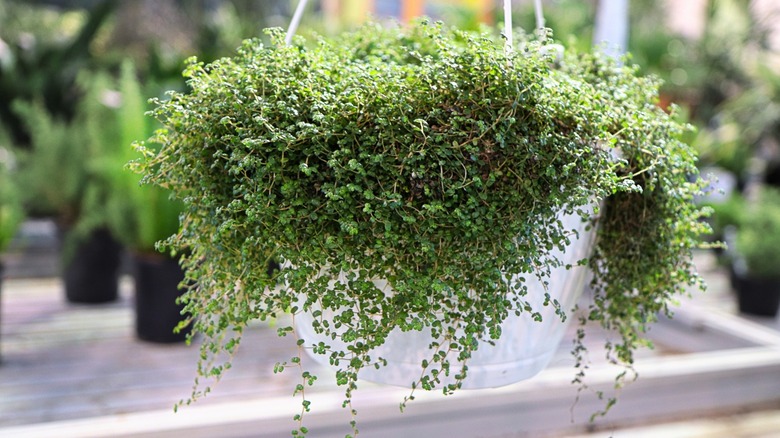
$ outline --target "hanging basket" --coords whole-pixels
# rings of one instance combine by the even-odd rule
[[[576,230],[578,237],[573,238],[564,251],[558,250],[553,254],[562,261],[563,265],[553,269],[545,283],[530,275],[524,282],[528,289],[527,300],[534,309],[539,309],[540,320],[536,320],[527,314],[511,315],[501,323],[502,336],[492,344],[483,343],[468,361],[468,378],[462,382],[461,388],[467,389],[488,388],[508,385],[535,376],[549,364],[556,352],[568,324],[568,319],[560,317],[552,305],[545,305],[545,298],[547,293],[567,312],[573,308],[585,287],[587,268],[576,264],[590,255],[595,233],[577,214],[562,214],[558,217],[567,229]],[[403,332],[396,328],[389,336],[383,345],[374,349],[373,354],[387,361],[381,368],[367,367],[360,371],[360,379],[379,383],[408,387],[418,379],[423,368],[421,364],[430,358],[430,345],[433,340],[429,330]],[[348,345],[338,339],[334,340],[318,333],[312,328],[315,317],[311,310],[295,315],[295,329],[305,345],[315,345],[323,343],[337,349],[347,351]],[[441,380],[444,385],[454,383],[454,375],[462,373],[462,365],[452,369],[449,377]],[[311,358],[321,365],[330,366],[329,358],[320,354],[309,354]],[[373,280],[375,287],[387,293],[392,293],[386,280]],[[324,311],[325,318],[332,317],[333,312]]]
[[[527,289],[527,303],[538,312],[535,319],[524,313],[509,315],[500,325],[502,336],[493,342],[483,343],[468,359],[468,378],[459,382],[460,388],[485,388],[503,386],[533,377],[550,363],[564,334],[568,322],[547,300],[554,300],[566,313],[574,307],[584,287],[586,269],[578,263],[590,256],[595,236],[595,230],[587,225],[579,215],[561,212],[558,216],[564,228],[575,231],[576,237],[562,250],[554,250],[552,254],[562,265],[553,268],[546,279],[531,275],[522,279],[512,278],[513,283],[523,283]],[[432,342],[439,344],[450,341],[433,337],[430,330],[406,331],[395,328],[381,346],[374,348],[373,353],[385,363],[380,367],[366,367],[360,371],[360,378],[373,382],[408,387],[416,383],[430,356]],[[315,316],[311,309],[296,316],[296,330],[305,345],[325,344],[347,352],[350,347],[339,338],[333,339],[314,330]],[[504,1],[504,26],[507,47],[510,51],[513,45],[511,1]],[[287,32],[286,43],[290,45],[307,1],[301,0]],[[456,384],[456,376],[463,375],[464,367],[462,363],[441,380],[444,385]],[[543,32],[544,20],[541,1],[535,0],[536,28]],[[333,365],[332,361],[322,354],[312,354],[312,350],[307,350],[311,358],[323,365]],[[386,280],[373,280],[374,285],[385,293],[393,293]],[[329,317],[335,312],[315,308]],[[561,59],[562,50],[555,58]],[[557,50],[560,46],[550,45]]]
[[[145,159],[139,166],[148,181],[167,188],[185,203],[181,231],[166,242],[170,249],[188,254],[182,261],[192,285],[183,297],[197,333],[204,334],[200,373],[217,379],[227,367],[219,358],[235,353],[243,331],[252,321],[273,319],[292,312],[295,326],[278,326],[280,336],[297,333],[299,352],[310,351],[317,362],[333,366],[348,403],[360,379],[451,392],[459,388],[496,387],[531,377],[549,364],[567,327],[561,317],[573,308],[590,271],[594,300],[586,307],[587,317],[622,338],[605,345],[609,353],[628,365],[642,340],[639,332],[680,293],[699,283],[690,254],[704,228],[693,199],[698,192],[694,152],[678,139],[685,128],[655,104],[658,83],[598,55],[569,53],[561,60],[549,38],[523,39],[516,49],[502,48],[503,40],[492,34],[462,32],[424,21],[401,29],[370,24],[335,39],[284,44],[284,32],[270,29],[271,44],[248,40],[234,57],[207,64],[191,60],[186,71],[190,92],[158,101],[153,113],[165,127],[149,140],[161,148],[143,148]],[[587,366],[581,336],[573,348],[578,367]],[[297,392],[317,379],[304,366]],[[275,366],[275,371],[300,367],[300,355]],[[267,269],[272,260],[280,269]]]

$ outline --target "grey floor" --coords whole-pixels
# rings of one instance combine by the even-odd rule
[[[132,281],[124,276],[118,302],[100,305],[74,305],[65,302],[61,284],[56,275],[56,257],[42,239],[37,253],[29,239],[26,252],[6,255],[11,266],[3,283],[0,333],[0,435],[27,426],[58,425],[62,422],[156,412],[170,412],[175,402],[188,396],[195,376],[197,346],[149,344],[136,339],[133,332]],[[657,348],[640,352],[637,360],[655,364],[646,380],[672,394],[647,393],[640,397],[655,402],[675,394],[676,386],[696,379],[679,374],[662,381],[665,358],[678,370],[686,367],[703,367],[690,376],[712,375],[712,379],[725,379],[722,386],[739,385],[745,373],[765,373],[764,391],[746,386],[744,391],[727,393],[729,398],[743,397],[741,407],[713,396],[708,412],[749,414],[754,410],[780,408],[780,323],[777,319],[749,318],[736,314],[734,302],[723,272],[706,252],[697,256],[697,262],[711,289],[683,303],[674,321],[663,321],[650,331]],[[286,400],[299,378],[293,373],[273,374],[273,364],[290,358],[296,350],[290,339],[278,338],[273,327],[260,324],[249,329],[232,368],[206,399],[196,404],[204,407],[235,406],[255,407],[261,401]],[[422,431],[426,412],[440,419],[442,408],[468,415],[487,415],[504,392],[488,398],[471,397],[470,402],[455,400],[454,404],[422,403],[419,419],[413,413],[406,417]],[[545,382],[555,376],[568,385],[570,363],[568,341],[564,341],[548,375],[521,388],[515,394],[543,394]],[[399,421],[382,417],[374,422],[379,429],[368,436],[390,436],[394,433],[415,433],[398,429]],[[245,429],[226,428],[227,419],[215,429],[201,427],[202,436],[228,436],[227,430],[238,431],[232,436],[261,436]],[[686,419],[684,407],[673,416],[658,409],[658,416],[647,422]],[[324,394],[337,392],[333,380],[324,377],[316,390]],[[641,412],[618,414],[617,419],[626,419],[625,426],[639,422]],[[723,362],[722,369],[707,369],[706,354]],[[598,334],[592,338],[594,362],[599,362],[597,345],[603,340]],[[702,395],[711,392],[712,383],[700,378]],[[369,385],[368,393],[384,399],[381,387]],[[733,436],[780,436],[780,423],[776,429],[761,434]],[[571,424],[561,424],[558,435],[577,431]],[[289,430],[291,412],[282,422],[281,430]],[[740,356],[755,358],[753,363],[740,364]],[[496,415],[503,409],[494,406],[488,414]],[[654,411],[638,403],[634,410]],[[42,428],[28,430],[43,437]],[[464,436],[491,436],[477,433],[471,435],[460,429]],[[197,436],[191,432],[166,436]],[[58,436],[99,436],[62,433]],[[251,412],[240,421],[247,422],[253,417]],[[164,436],[158,431],[142,436]],[[518,415],[507,411],[508,420]],[[28,279],[31,269],[38,274]],[[481,424],[479,418],[467,424]],[[267,420],[262,427],[270,431]],[[629,394],[627,406],[633,406]],[[547,417],[536,415],[539,422]],[[397,399],[390,404],[397,408]]]

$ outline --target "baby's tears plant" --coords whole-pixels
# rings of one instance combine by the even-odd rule
[[[281,30],[270,30],[271,44],[247,40],[234,56],[205,65],[192,58],[185,71],[191,91],[157,101],[154,114],[164,127],[150,141],[162,147],[149,149],[139,167],[148,182],[169,188],[186,205],[179,233],[166,242],[172,249],[186,250],[185,265],[190,288],[184,297],[198,333],[203,333],[201,375],[218,378],[229,365],[219,358],[235,352],[247,323],[313,311],[315,331],[348,345],[341,350],[324,343],[299,345],[331,359],[348,408],[362,369],[383,366],[385,360],[373,352],[395,328],[407,331],[431,330],[434,340],[414,388],[456,390],[469,373],[461,371],[450,384],[441,383],[451,365],[464,363],[482,345],[500,340],[500,323],[512,313],[538,319],[541,315],[525,299],[531,290],[509,278],[535,276],[544,280],[551,269],[561,264],[552,251],[565,246],[574,232],[557,219],[560,212],[576,213],[599,229],[592,256],[579,262],[592,268],[595,297],[583,317],[618,333],[620,339],[607,345],[614,359],[630,366],[648,323],[691,286],[702,285],[690,257],[704,228],[692,197],[699,191],[694,151],[678,139],[686,127],[656,106],[658,82],[598,55],[568,53],[561,62],[554,61],[549,39],[523,40],[513,52],[493,33],[466,33],[423,22],[404,28],[384,28],[373,24],[338,38],[284,44]],[[314,382],[314,376],[304,370],[298,392]],[[387,279],[393,293],[378,289],[371,279]],[[582,333],[573,353],[583,359]],[[272,261],[280,262],[280,270],[266,269]],[[281,326],[279,334],[293,333],[293,327]],[[558,309],[562,318],[572,309]]]

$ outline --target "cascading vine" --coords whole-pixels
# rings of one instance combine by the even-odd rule
[[[605,206],[597,212],[598,234],[592,258],[580,262],[591,266],[596,297],[584,317],[619,333],[620,341],[609,344],[619,360],[630,365],[645,326],[676,296],[701,283],[690,257],[706,227],[692,199],[699,190],[694,152],[678,138],[687,127],[656,106],[658,82],[596,54],[569,54],[556,61],[549,37],[517,38],[516,50],[506,51],[497,35],[464,33],[422,20],[406,28],[387,28],[372,24],[334,39],[285,43],[282,30],[270,30],[271,44],[247,40],[234,56],[206,65],[191,59],[185,73],[191,90],[157,102],[154,114],[164,126],[150,141],[162,145],[158,153],[147,147],[145,160],[136,164],[148,182],[169,188],[185,205],[180,232],[165,243],[169,248],[184,252],[189,289],[184,298],[196,333],[203,333],[201,374],[218,378],[229,365],[220,354],[233,354],[248,323],[303,311],[315,312],[315,331],[345,342],[346,350],[324,344],[302,346],[331,358],[349,404],[362,368],[383,366],[383,359],[372,353],[393,330],[430,330],[447,341],[432,347],[416,386],[454,391],[468,374],[457,375],[455,384],[440,384],[451,363],[466,361],[483,344],[501,336],[499,325],[510,313],[534,318],[538,310],[528,304],[526,287],[507,283],[508,276],[539,275],[562,263],[553,252],[566,246],[572,231],[555,218],[561,210],[592,221],[592,202]],[[371,280],[385,278],[395,294],[386,294]],[[314,376],[304,370],[299,391],[314,382]],[[271,261],[281,262],[279,270],[268,270]],[[280,335],[292,333],[292,327],[279,327]],[[334,315],[317,319],[325,309]],[[581,359],[582,343],[573,349]]]

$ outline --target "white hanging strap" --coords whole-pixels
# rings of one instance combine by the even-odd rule
[[[598,2],[594,32],[594,45],[603,45],[603,53],[617,60],[624,54],[628,43],[629,25],[628,15],[629,9],[629,0],[603,0]]]
[[[299,1],[287,31],[285,42],[289,45],[292,41],[294,35],[299,25],[308,0],[299,0]],[[512,20],[512,9],[511,0],[504,0],[504,24],[505,36],[507,40],[507,48],[511,49],[513,45]],[[534,4],[535,8],[536,25],[537,29],[544,29],[544,20],[542,4],[542,0],[535,0]]]
[[[504,32],[506,39],[506,46],[508,50],[511,50],[513,45],[512,20],[512,0],[504,0],[503,4],[504,6]],[[542,0],[534,0],[536,25],[537,31],[539,32],[545,27],[545,23],[543,11]]]
[[[299,25],[308,0],[299,0],[299,1],[287,31],[285,42],[287,45],[291,44],[293,37]]]
[[[535,8],[536,26],[538,32],[545,27],[545,22],[543,12],[542,4],[542,0],[535,0],[534,4]]]
[[[512,11],[511,0],[504,0],[504,33],[506,40],[506,50],[512,50],[513,46],[512,21]]]

